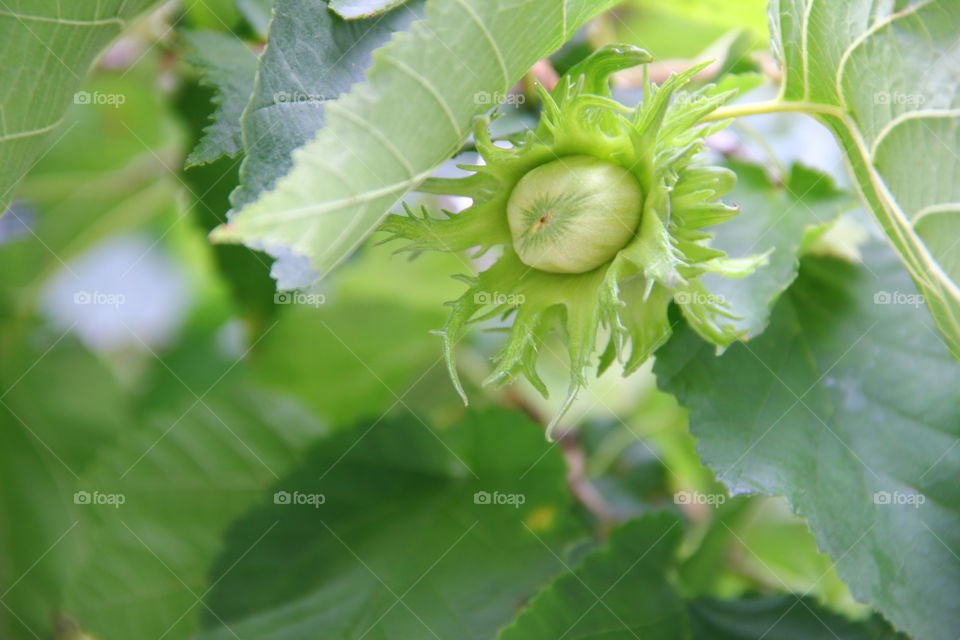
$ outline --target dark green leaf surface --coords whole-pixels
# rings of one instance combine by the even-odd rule
[[[511,618],[542,582],[561,569],[568,545],[581,535],[571,520],[561,452],[544,441],[542,428],[513,413],[493,411],[471,414],[448,432],[436,432],[413,416],[361,425],[318,446],[301,469],[275,487],[292,497],[287,503],[266,504],[235,526],[213,575],[225,574],[209,597],[211,632],[203,638],[302,639],[323,630],[324,637],[411,640],[429,637],[487,640]],[[296,504],[296,495],[324,495],[323,505]],[[497,504],[497,496],[522,495],[522,505]],[[477,495],[492,497],[487,504]]]
[[[232,34],[203,30],[183,31],[183,37],[192,49],[189,60],[203,70],[203,84],[216,88],[216,94],[213,100],[217,108],[211,117],[212,121],[205,129],[204,137],[188,156],[186,163],[188,167],[212,162],[223,156],[233,157],[243,151],[243,145],[240,118],[253,90],[257,66],[257,57],[249,46]]]
[[[675,592],[670,579],[683,530],[678,517],[664,512],[647,514],[616,529],[603,547],[592,552],[541,591],[511,625],[500,633],[497,640],[553,640],[569,638],[584,638],[610,640],[749,640],[875,640],[900,638],[878,617],[862,622],[852,622],[824,609],[811,600],[796,595],[760,599],[683,601]]]
[[[657,639],[688,638],[689,630],[685,606],[668,582],[666,576],[683,533],[679,518],[665,513],[658,513],[627,524],[615,530],[606,546],[591,553],[574,569],[563,575],[538,594],[523,613],[498,636],[498,640],[555,640],[561,638],[602,638],[606,640]]]
[[[655,368],[662,385],[690,409],[690,424],[702,457],[733,493],[783,494],[808,522],[821,548],[828,552],[855,596],[874,605],[897,626],[924,640],[951,640],[960,624],[957,596],[960,591],[960,487],[956,482],[960,461],[960,394],[957,390],[960,368],[948,353],[918,302],[910,279],[888,249],[874,244],[868,249],[864,267],[830,259],[807,259],[795,284],[776,306],[770,326],[758,339],[732,347],[720,358],[688,329],[681,331],[659,352]]]
[[[906,636],[894,633],[885,622],[876,617],[863,622],[851,622],[824,610],[812,601],[794,596],[783,596],[735,601],[701,600],[691,603],[690,608],[694,639],[699,640],[838,640],[907,640]]]
[[[956,357],[960,358],[960,207],[960,93],[954,89],[960,68],[960,5],[954,0],[900,0],[882,3],[847,0],[774,0],[770,6],[773,35],[781,50],[785,75],[781,97],[818,116],[836,135],[848,159],[859,188],[927,300],[927,305]]]

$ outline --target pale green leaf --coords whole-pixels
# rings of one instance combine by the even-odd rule
[[[662,385],[690,409],[690,426],[704,460],[733,493],[754,492],[783,495],[807,521],[820,546],[837,564],[837,570],[857,599],[873,605],[897,627],[925,640],[952,640],[960,623],[956,600],[960,584],[960,491],[956,482],[960,460],[960,397],[956,391],[960,368],[942,344],[907,274],[887,247],[874,244],[866,249],[864,266],[827,258],[807,258],[797,281],[775,307],[769,328],[755,340],[733,346],[720,358],[687,328],[659,351],[655,369]]]
[[[763,254],[770,251],[768,264],[744,278],[725,278],[707,274],[704,283],[710,295],[716,296],[728,305],[731,313],[737,317],[730,321],[752,337],[760,334],[767,325],[771,308],[781,294],[795,280],[806,234],[821,232],[834,223],[841,212],[856,203],[851,195],[838,190],[828,176],[800,165],[794,165],[778,184],[774,184],[761,167],[735,163],[730,166],[737,172],[737,185],[726,199],[740,208],[741,214],[732,222],[710,228],[715,235],[715,246],[731,255]]]
[[[0,57],[4,61],[0,68],[0,158],[0,216],[6,207],[15,186],[30,169],[62,123],[64,112],[71,103],[83,104],[98,99],[96,95],[77,93],[91,65],[103,48],[121,32],[129,20],[155,3],[151,0],[102,0],[98,2],[59,2],[55,0],[7,0],[0,4]]]
[[[241,124],[246,157],[241,168],[241,185],[231,198],[233,206],[242,207],[254,201],[264,191],[273,188],[276,181],[292,168],[292,152],[311,140],[326,121],[326,103],[338,97],[362,79],[373,51],[387,41],[394,31],[406,28],[421,12],[421,2],[415,1],[400,11],[369,21],[344,21],[329,11],[325,3],[312,0],[279,0],[274,7],[267,47],[261,57],[255,86],[242,115]]]
[[[960,93],[955,89],[960,68],[960,5],[954,0],[899,0],[881,3],[846,0],[772,0],[771,15],[774,36],[782,52],[785,76],[781,98],[815,114],[835,133],[847,157],[860,190],[927,300],[927,304],[955,356],[960,357],[960,158]]]
[[[326,126],[295,155],[293,169],[268,193],[236,212],[229,223],[214,232],[214,239],[262,247],[275,254],[292,253],[306,258],[321,278],[350,254],[406,192],[414,188],[455,152],[467,137],[472,118],[489,108],[492,97],[504,94],[536,61],[560,47],[589,18],[615,3],[611,0],[573,0],[545,5],[504,0],[433,0],[427,4],[427,17],[377,51],[366,81],[341,98],[326,105]]]

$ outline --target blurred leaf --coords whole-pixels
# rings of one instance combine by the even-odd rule
[[[261,39],[266,40],[267,38],[272,9],[274,4],[273,0],[236,0],[236,6],[252,29]]]
[[[535,62],[558,48],[589,18],[615,3],[611,0],[572,0],[548,9],[538,5],[497,0],[448,0],[431,2],[426,20],[397,36],[379,52],[364,81],[348,95],[328,105],[328,121],[320,133],[297,153],[293,167],[276,187],[253,202],[250,194],[270,185],[278,174],[245,167],[244,179],[247,189],[234,203],[243,207],[214,236],[220,241],[239,242],[263,247],[275,256],[288,253],[306,258],[321,278],[353,252],[403,194],[415,187],[456,151],[467,136],[470,119],[489,108],[488,100],[478,100],[478,93],[504,94]],[[291,18],[310,25],[313,14],[291,13]],[[264,128],[278,122],[276,111],[268,113]],[[273,75],[261,71],[263,82],[273,82]],[[405,8],[387,17],[409,12]],[[261,105],[254,101],[250,114]],[[266,55],[261,68],[269,68]],[[258,136],[251,130],[248,139]]]
[[[330,0],[329,4],[330,8],[343,18],[347,19],[368,18],[376,16],[392,9],[404,3],[407,0]]]
[[[668,582],[667,575],[683,532],[679,519],[666,513],[657,513],[629,523],[615,530],[606,545],[585,557],[576,568],[563,575],[535,596],[515,621],[497,636],[498,640],[555,640],[559,638],[603,638],[607,640],[628,640],[640,637],[651,640],[689,637],[688,621],[684,605]]]
[[[240,522],[228,538],[228,550],[220,559],[212,575],[221,577],[207,601],[211,631],[203,638],[300,639],[322,629],[325,637],[349,638],[384,637],[413,640],[429,637],[487,640],[515,614],[539,583],[558,570],[567,545],[581,535],[572,521],[561,452],[544,441],[542,429],[514,413],[494,412],[472,413],[453,429],[439,434],[412,415],[399,420],[379,421],[337,435],[319,446],[301,469],[278,484],[273,504],[265,505]],[[521,504],[496,503],[508,496],[522,496]],[[307,496],[322,495],[322,504],[310,504]]]
[[[204,129],[204,135],[185,161],[188,167],[212,162],[223,155],[234,157],[243,150],[243,145],[240,118],[253,90],[257,66],[257,57],[248,45],[232,34],[202,30],[184,30],[181,34],[192,50],[188,60],[203,70],[203,84],[216,88],[216,94],[213,101],[217,108],[211,117],[212,122]]]
[[[924,639],[950,640],[960,625],[960,613],[953,604],[960,584],[960,561],[953,550],[960,547],[960,491],[955,480],[960,459],[960,406],[955,385],[960,369],[935,335],[906,274],[886,248],[875,245],[866,250],[864,267],[830,259],[807,259],[796,283],[775,307],[771,326],[756,340],[733,346],[720,358],[688,329],[681,330],[658,354],[655,369],[664,389],[673,392],[690,411],[690,425],[704,460],[733,493],[784,494],[795,510],[806,517],[820,547],[836,561],[838,571],[858,599],[872,604],[896,625]]]
[[[734,601],[698,600],[691,605],[693,636],[696,640],[783,640],[907,640],[906,636],[894,633],[884,621],[877,616],[862,622],[851,622],[820,608],[814,602],[794,596],[783,596]]]
[[[700,55],[709,44],[720,39],[733,30],[744,30],[744,44],[752,49],[765,46],[768,40],[766,0],[739,0],[733,3],[722,0],[684,0],[680,2],[660,2],[656,0],[629,0],[619,5],[615,13],[606,14],[602,19],[600,29],[594,29],[591,39],[596,44],[615,42],[630,43],[647,49],[659,60],[674,58],[690,59]],[[747,51],[741,50],[727,62],[736,67],[737,58]]]
[[[0,68],[0,84],[4,89],[0,104],[3,117],[0,126],[0,216],[6,208],[16,184],[23,178],[63,121],[63,113],[69,104],[91,98],[90,94],[76,94],[90,66],[105,46],[119,34],[126,22],[155,3],[151,0],[104,0],[94,3],[61,3],[48,0],[8,0],[0,11],[0,42],[4,42],[5,62]]]
[[[243,246],[213,245],[204,241],[204,250],[213,253],[221,277],[229,284],[232,294],[249,325],[251,335],[257,336],[269,326],[269,321],[277,310],[274,300],[275,285],[269,274],[269,258]],[[182,180],[188,191],[192,214],[204,236],[221,222],[229,206],[230,193],[238,186],[239,159],[221,157],[209,163],[184,169]],[[176,98],[176,109],[187,124],[194,144],[200,139],[209,114],[211,90],[194,82],[185,82]]]
[[[334,427],[350,426],[360,419],[377,419],[390,409],[401,411],[412,402],[408,395],[435,379],[428,373],[445,369],[439,349],[440,339],[430,332],[442,327],[445,316],[443,303],[458,296],[459,284],[446,275],[463,266],[458,256],[433,254],[411,261],[393,255],[384,247],[367,247],[340,271],[321,294],[277,294],[279,321],[257,345],[255,367],[263,386],[292,393]],[[438,406],[457,397],[448,379],[440,379],[440,387],[430,387],[431,404]]]
[[[768,264],[741,280],[705,275],[704,282],[710,293],[723,299],[738,318],[730,321],[740,328],[746,329],[750,337],[758,335],[767,327],[771,307],[796,277],[806,234],[812,231],[823,231],[836,221],[841,213],[855,204],[852,196],[836,188],[831,178],[815,170],[798,165],[793,166],[780,184],[773,184],[762,167],[733,162],[730,167],[737,172],[737,187],[725,200],[739,205],[742,214],[729,223],[718,225],[710,230],[715,234],[715,246],[734,256],[747,255],[771,251]]]
[[[91,504],[77,508],[76,517],[80,522],[74,533],[83,539],[83,564],[75,571],[63,610],[78,620],[84,630],[103,640],[158,637],[173,639],[193,637],[203,610],[197,599],[210,585],[209,568],[221,549],[223,533],[234,519],[262,499],[267,488],[297,463],[305,446],[324,432],[318,423],[286,398],[262,392],[234,372],[211,388],[187,389],[180,385],[175,396],[168,395],[126,428],[116,445],[103,452],[97,465],[79,479],[79,490],[124,496],[124,503],[118,507]]]
[[[254,201],[263,192],[273,188],[277,180],[288,172],[293,165],[292,152],[313,139],[326,120],[326,103],[335,99],[363,78],[373,51],[387,41],[394,32],[405,28],[420,15],[420,0],[401,10],[371,21],[344,21],[329,11],[326,3],[309,0],[278,0],[273,11],[268,46],[260,57],[257,79],[241,120],[246,155],[241,170],[241,186],[233,196],[233,205],[240,207]]]
[[[497,636],[499,640],[554,640],[558,638],[601,638],[605,640],[668,639],[693,638],[700,640],[754,640],[761,638],[775,640],[892,640],[897,637],[879,617],[863,622],[852,622],[822,609],[813,602],[797,596],[733,601],[706,600],[684,601],[674,592],[670,579],[678,546],[683,533],[676,516],[660,512],[649,514],[615,529],[606,545],[583,558],[581,562],[541,591],[511,625]]]
[[[268,331],[258,347],[256,367],[263,384],[269,388],[283,389],[295,394],[317,414],[335,426],[347,426],[362,418],[377,418],[392,407],[403,410],[405,394],[432,368],[443,368],[437,337],[428,332],[442,325],[442,307],[432,311],[415,310],[404,306],[390,306],[379,302],[339,301],[332,297],[316,308],[303,304],[289,304],[274,328]],[[452,386],[446,384],[437,393],[453,393]]]
[[[953,0],[884,3],[880,6],[867,2],[834,3],[821,0],[775,0],[770,7],[774,35],[782,54],[785,75],[781,98],[817,115],[837,136],[865,199],[926,298],[929,309],[956,357],[960,358],[960,253],[955,250],[960,232],[960,158],[960,92],[953,90],[960,65],[960,6]]]
[[[70,338],[52,335],[44,336],[37,349],[4,349],[0,358],[0,537],[0,587],[5,607],[0,609],[0,637],[20,640],[49,636],[63,600],[67,579],[83,558],[84,549],[76,529],[77,518],[72,505],[77,476],[92,464],[98,450],[126,426],[126,403],[122,390],[105,367]],[[82,393],[70,393],[80,379],[84,384]]]

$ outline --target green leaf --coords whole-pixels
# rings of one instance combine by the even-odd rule
[[[92,95],[78,92],[84,77],[100,51],[120,33],[127,21],[154,4],[153,0],[104,0],[92,3],[82,2],[59,3],[51,0],[9,0],[0,6],[0,40],[3,44],[4,63],[0,68],[0,85],[4,88],[0,103],[0,205],[1,216],[16,185],[34,164],[46,144],[63,122],[63,115],[69,104],[80,104]]]
[[[272,294],[281,317],[258,344],[254,370],[264,387],[292,394],[334,428],[349,426],[362,419],[376,419],[392,408],[403,410],[414,401],[409,395],[422,387],[430,389],[429,410],[435,410],[448,400],[460,403],[446,378],[431,386],[432,376],[445,376],[439,338],[430,332],[444,325],[443,303],[455,295],[460,286],[446,274],[463,265],[456,256],[429,255],[415,261],[398,258],[384,247],[366,248],[344,267],[313,306],[291,294]]]
[[[69,338],[57,341],[57,336],[48,336],[41,347],[48,352],[19,349],[14,353],[5,349],[0,374],[0,515],[0,589],[5,607],[0,608],[0,637],[24,639],[49,636],[60,609],[68,576],[81,560],[83,549],[76,531],[77,521],[71,509],[77,476],[92,464],[98,449],[109,443],[114,433],[125,427],[126,407],[122,390],[102,364]],[[52,396],[49,389],[71,389],[78,378],[84,381],[83,393],[63,393]]]
[[[761,638],[772,640],[893,640],[896,636],[878,615],[864,622],[852,622],[825,610],[811,600],[797,596],[787,596],[729,601],[706,599],[684,601],[675,592],[669,577],[676,566],[675,557],[684,532],[677,517],[666,512],[653,512],[617,528],[603,547],[592,552],[540,592],[514,622],[497,636],[498,640],[555,640],[559,638],[602,638],[606,640],[667,640],[692,638],[696,640],[754,640]]]
[[[860,190],[927,300],[928,307],[955,356],[960,357],[960,255],[954,238],[960,237],[960,173],[960,94],[954,88],[960,67],[960,6],[952,0],[835,3],[824,0],[774,0],[770,7],[774,36],[781,50],[785,74],[781,98],[815,114],[835,133],[848,159]]]
[[[126,428],[116,444],[102,452],[96,465],[76,482],[78,490],[124,496],[120,507],[91,504],[74,508],[74,519],[80,521],[73,533],[82,541],[82,563],[73,574],[62,610],[78,621],[83,629],[101,640],[119,640],[136,637],[188,638],[197,632],[204,608],[196,600],[211,585],[208,571],[222,547],[222,537],[231,523],[260,500],[270,485],[299,462],[303,448],[323,433],[322,425],[285,397],[261,391],[235,374],[219,382],[200,400],[174,380],[176,396],[168,396]]]
[[[411,415],[395,420],[377,421],[340,434],[317,447],[302,468],[276,485],[277,496],[238,523],[228,537],[228,548],[212,572],[220,578],[206,602],[210,609],[208,639],[243,637],[299,640],[323,629],[324,637],[417,639],[429,637],[487,640],[509,620],[540,583],[559,570],[567,546],[583,535],[571,517],[561,452],[544,441],[542,428],[512,412],[470,413],[453,428],[439,433]]]
[[[269,327],[269,320],[279,308],[275,304],[275,282],[270,276],[270,258],[242,246],[204,244],[216,261],[219,274],[230,287],[233,297],[253,334],[257,335]],[[230,194],[237,187],[240,160],[222,156],[206,164],[183,169],[182,180],[189,194],[190,211],[201,232],[205,234],[222,222],[224,212],[229,209]],[[196,143],[204,136],[204,129],[207,125],[213,90],[196,82],[184,82],[177,96],[175,104],[177,110],[189,128],[191,142]]]
[[[241,207],[255,201],[262,192],[273,188],[277,180],[293,167],[292,152],[315,137],[326,121],[326,103],[337,98],[362,79],[373,51],[386,42],[393,32],[407,27],[419,14],[420,1],[404,9],[372,21],[344,21],[330,12],[324,3],[313,0],[278,0],[274,8],[267,46],[260,59],[256,82],[242,116],[241,123],[246,154],[241,170],[241,186],[232,196],[233,206]]]
[[[655,370],[663,387],[690,409],[690,426],[704,460],[733,493],[783,494],[797,512],[806,517],[820,547],[832,557],[855,597],[873,605],[899,628],[926,640],[951,640],[960,624],[955,595],[960,587],[960,494],[956,480],[960,460],[960,402],[955,388],[960,369],[939,340],[906,273],[889,250],[875,244],[866,249],[864,266],[826,258],[806,258],[799,279],[775,307],[770,327],[752,342],[735,345],[719,358],[688,329],[681,330],[658,354]]]
[[[272,11],[274,4],[273,0],[236,0],[236,6],[246,21],[259,37],[266,41],[267,38]]]
[[[835,187],[831,178],[814,170],[795,164],[779,184],[774,184],[761,167],[733,162],[730,167],[737,172],[737,185],[726,199],[740,207],[741,214],[733,221],[711,228],[715,238],[714,246],[734,256],[770,252],[768,265],[741,279],[725,278],[707,274],[704,279],[707,290],[728,304],[732,314],[736,316],[731,322],[752,337],[761,334],[767,325],[771,307],[796,277],[806,234],[823,231],[836,221],[838,214],[856,204],[851,196]]]
[[[233,157],[243,151],[243,145],[240,118],[253,90],[257,66],[257,57],[247,44],[232,34],[203,30],[188,30],[181,33],[192,50],[188,60],[202,69],[204,73],[202,81],[205,85],[216,88],[215,104],[216,109],[202,139],[185,161],[188,167],[210,163],[223,156]]]
[[[392,9],[404,3],[407,0],[330,0],[329,4],[330,8],[343,18],[347,19],[368,18],[376,16]]]
[[[489,108],[492,97],[504,94],[539,59],[559,48],[587,19],[615,3],[611,0],[573,0],[546,6],[502,0],[434,0],[427,5],[427,17],[377,51],[366,81],[338,100],[327,104],[327,125],[297,153],[293,169],[270,191],[254,202],[243,196],[236,203],[245,206],[212,235],[218,241],[242,242],[264,248],[275,255],[289,253],[307,260],[321,278],[346,258],[381,221],[391,206],[428,176],[457,150],[468,134],[471,119]],[[266,186],[273,180],[256,173],[251,166],[245,180]]]
[[[894,633],[884,621],[877,616],[861,622],[852,622],[822,609],[815,602],[794,596],[780,596],[735,601],[699,600],[692,603],[690,607],[694,639],[699,640],[787,640],[907,640],[906,636]]]
[[[684,530],[676,516],[661,512],[631,522],[615,530],[606,545],[586,556],[576,568],[568,571],[538,594],[520,616],[497,636],[498,640],[555,640],[559,638],[602,638],[609,640],[689,638],[689,624],[684,604],[666,578]]]

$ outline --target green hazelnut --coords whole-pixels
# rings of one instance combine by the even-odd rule
[[[524,175],[513,189],[507,204],[507,214],[515,251],[524,263],[539,270],[556,273],[583,273],[610,261],[633,237],[641,218],[643,193],[638,182],[625,168],[590,156],[579,155],[563,157],[537,167]]]

